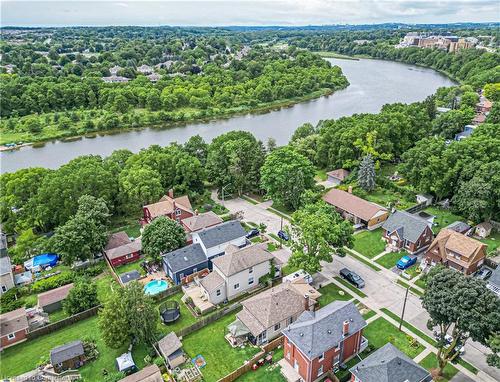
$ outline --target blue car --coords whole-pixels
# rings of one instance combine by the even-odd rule
[[[416,257],[411,258],[410,256],[406,255],[405,255],[396,263],[397,268],[404,270],[408,268],[416,263],[417,259]]]

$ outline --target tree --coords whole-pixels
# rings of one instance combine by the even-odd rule
[[[123,199],[124,209],[135,211],[146,204],[158,201],[164,191],[164,189],[161,183],[160,174],[156,171],[148,167],[143,167],[135,166],[121,172],[119,176],[120,189]]]
[[[313,188],[315,171],[314,167],[308,159],[288,146],[286,146],[275,150],[266,157],[264,164],[261,169],[261,186],[273,200],[276,204],[281,204],[288,208],[296,209],[300,206],[301,196],[306,190]]]
[[[102,338],[106,345],[116,349],[121,347],[133,340],[139,343],[147,343],[153,338],[157,325],[158,320],[157,311],[152,297],[145,294],[142,285],[137,282],[132,282],[124,288],[120,288],[108,297],[99,313],[98,324]]]
[[[159,263],[161,254],[175,250],[185,244],[186,240],[186,235],[184,230],[178,222],[162,216],[155,219],[145,227],[142,237],[142,252],[151,257]]]
[[[292,214],[292,233],[291,237],[292,243],[292,256],[290,257],[289,264],[303,269],[310,273],[317,273],[321,268],[320,261],[332,262],[332,253],[344,254],[343,246],[352,247],[353,243],[353,229],[351,223],[345,220],[329,205],[322,201],[313,204],[309,204]]]
[[[498,333],[500,329],[500,301],[495,294],[485,287],[484,282],[475,278],[466,276],[457,271],[442,267],[437,267],[428,274],[427,288],[422,299],[422,304],[431,317],[428,323],[429,330],[437,327],[437,332],[439,337],[437,359],[438,357],[438,374],[441,375],[448,362],[452,361],[459,356],[459,349],[470,339],[486,345],[489,337],[494,333]],[[448,347],[445,335],[450,335],[452,339]]]
[[[99,304],[99,301],[97,295],[97,287],[95,283],[88,279],[81,278],[74,282],[73,287],[66,298],[63,303],[63,308],[69,315],[73,315],[80,312],[87,310]]]
[[[487,364],[491,366],[493,366],[497,368],[500,368],[500,335],[499,333],[495,333],[487,341],[488,345],[492,351],[492,353],[487,356]]]
[[[370,192],[374,190],[376,186],[375,181],[375,165],[373,160],[370,154],[369,154],[363,158],[360,164],[358,172],[358,183],[361,188],[367,192]]]
[[[493,102],[499,102],[500,100],[500,82],[495,82],[497,83],[490,83],[485,85],[484,88],[484,94],[486,98]]]
[[[452,138],[458,133],[462,131],[465,125],[470,124],[474,116],[474,111],[468,107],[464,109],[456,110],[452,110],[442,114],[433,121],[432,126],[432,131],[433,133],[445,138]]]
[[[198,159],[202,165],[205,165],[207,157],[208,145],[203,139],[200,135],[195,135],[190,137],[188,141],[184,145],[184,150],[190,155]]]

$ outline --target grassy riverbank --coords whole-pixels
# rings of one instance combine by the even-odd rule
[[[0,145],[12,142],[30,142],[31,145],[38,146],[42,146],[44,142],[57,139],[66,140],[76,140],[84,137],[93,138],[97,135],[102,135],[115,134],[127,131],[148,128],[155,128],[174,127],[196,122],[206,122],[211,120],[228,118],[249,113],[263,113],[292,106],[299,103],[308,101],[334,93],[334,89],[325,88],[308,94],[298,97],[259,104],[253,107],[242,107],[223,110],[217,109],[210,109],[206,110],[190,108],[179,109],[175,111],[175,115],[178,119],[174,121],[168,121],[161,123],[142,124],[136,127],[131,124],[120,123],[120,128],[116,129],[98,130],[82,130],[84,129],[62,130],[58,129],[53,126],[45,126],[40,133],[20,132],[11,132],[4,128],[0,132]],[[134,109],[135,113],[145,116],[157,114],[161,112],[153,112],[143,109]],[[94,110],[89,112],[98,112],[101,110]],[[21,147],[17,145],[14,149]],[[2,149],[6,152],[6,147]]]
[[[322,57],[325,58],[334,58],[339,59],[354,60],[358,61],[360,58],[364,58],[366,57],[358,56],[350,56],[341,54],[336,52],[328,51],[314,51],[313,53],[317,54]]]

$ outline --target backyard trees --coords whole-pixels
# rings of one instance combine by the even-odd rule
[[[358,183],[361,188],[367,192],[373,191],[376,187],[375,180],[375,164],[370,154],[369,154],[363,158],[360,164],[358,172]]]
[[[292,214],[292,255],[289,262],[290,265],[302,268],[311,273],[318,272],[321,268],[320,261],[332,262],[332,253],[343,253],[343,246],[352,247],[353,243],[353,229],[351,224],[347,221],[343,220],[339,214],[329,205],[322,201],[313,204],[309,204]]]
[[[99,301],[97,295],[97,287],[95,283],[87,279],[81,278],[74,282],[74,287],[70,290],[68,295],[64,301],[63,304],[64,309],[69,315],[73,315],[91,308],[98,305]]]
[[[474,110],[466,108],[462,110],[451,110],[446,113],[442,114],[433,121],[432,128],[432,132],[441,136],[445,138],[453,138],[455,134],[456,134],[463,130],[463,127],[471,122],[474,116]]]
[[[186,241],[186,235],[184,230],[179,223],[175,221],[162,216],[155,219],[145,227],[142,237],[142,250],[146,255],[151,257],[156,261],[160,262],[160,257],[162,253],[169,252],[182,246]]]
[[[112,348],[119,348],[134,339],[140,343],[145,343],[153,338],[155,332],[158,319],[157,312],[152,297],[145,294],[142,285],[136,282],[133,282],[125,288],[120,288],[109,297],[104,303],[103,309],[99,313],[99,319],[98,323],[101,335],[106,345]]]
[[[119,177],[120,193],[123,203],[124,210],[129,210],[136,211],[143,205],[158,201],[164,191],[160,179],[160,174],[156,171],[148,167],[135,166],[121,172]]]
[[[436,328],[440,339],[438,343],[438,373],[441,374],[447,363],[454,360],[459,354],[459,350],[469,338],[487,346],[487,341],[491,335],[500,331],[500,301],[493,292],[485,288],[484,282],[475,278],[468,277],[457,271],[442,267],[438,267],[429,273],[426,290],[423,297],[422,304],[431,317],[428,323],[429,329]],[[445,335],[450,335],[452,339],[449,345],[445,339]]]
[[[496,333],[490,337],[487,342],[489,347],[492,351],[492,353],[487,356],[487,361],[488,365],[500,368],[500,333]]]
[[[261,186],[276,203],[281,204],[288,208],[296,209],[300,206],[301,196],[306,190],[311,189],[314,185],[314,179],[315,169],[311,162],[305,157],[297,152],[289,146],[286,146],[275,150],[268,155],[261,169]]]

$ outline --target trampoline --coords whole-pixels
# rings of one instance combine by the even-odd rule
[[[169,324],[175,322],[180,316],[180,307],[178,302],[176,301],[167,301],[161,305],[160,308],[160,315],[162,320],[164,324]]]

